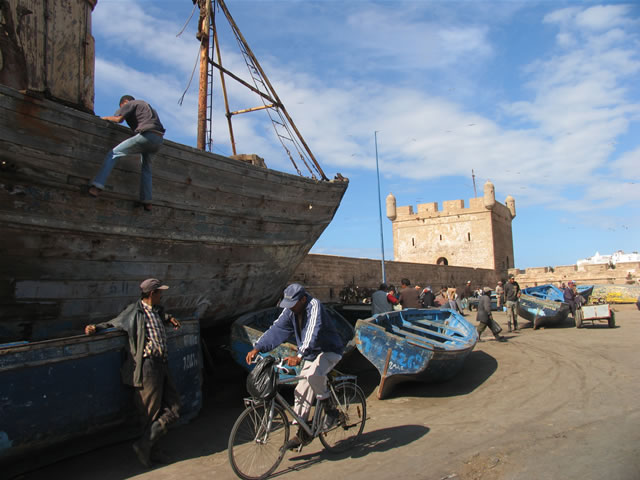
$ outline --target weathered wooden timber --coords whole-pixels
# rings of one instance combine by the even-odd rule
[[[35,92],[87,111],[93,111],[94,101],[94,39],[91,32],[91,14],[98,0],[67,0],[63,1],[23,0],[0,0],[0,83],[16,89]]]
[[[145,212],[136,201],[139,183],[139,157],[133,156],[119,160],[102,195],[97,200],[88,196],[85,187],[98,170],[106,152],[132,134],[130,130],[80,111],[0,85],[0,311],[0,341],[39,340],[78,333],[85,324],[110,319],[139,295],[139,281],[149,277],[161,278],[170,287],[163,301],[170,312],[181,318],[199,318],[203,326],[223,323],[243,313],[274,305],[291,275],[334,216],[349,181],[320,181],[267,169],[195,149],[166,140],[154,160],[153,180],[154,196],[152,212]]]

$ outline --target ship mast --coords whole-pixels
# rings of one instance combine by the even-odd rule
[[[200,53],[200,77],[198,111],[198,130],[197,145],[199,149],[212,151],[212,111],[213,67],[220,72],[221,83],[232,150],[236,156],[236,145],[233,132],[232,116],[266,109],[278,138],[298,173],[302,174],[292,155],[292,150],[296,151],[313,178],[316,178],[314,171],[324,180],[328,180],[276,92],[231,15],[223,0],[196,0],[200,9],[199,29],[198,36],[201,42]],[[221,58],[215,19],[215,8],[216,4],[223,13],[232,29],[249,70],[253,85],[243,80],[223,67]],[[225,80],[225,76],[228,76],[259,95],[263,105],[230,112]]]

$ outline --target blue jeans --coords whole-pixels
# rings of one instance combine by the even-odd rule
[[[140,200],[143,202],[149,202],[152,198],[152,168],[151,166],[152,154],[158,151],[163,142],[163,137],[154,133],[146,132],[134,136],[122,142],[107,153],[100,170],[92,182],[92,185],[102,190],[118,158],[128,155],[137,154],[141,154]]]

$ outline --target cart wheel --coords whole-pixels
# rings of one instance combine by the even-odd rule
[[[615,328],[615,315],[613,311],[610,311],[610,316],[608,320],[608,324],[609,328]]]
[[[584,315],[581,309],[577,309],[575,315],[575,320],[576,328],[582,328],[583,320]]]

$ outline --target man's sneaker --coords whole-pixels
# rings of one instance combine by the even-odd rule
[[[299,450],[303,446],[308,444],[312,439],[306,432],[303,428],[299,427],[297,433],[290,439],[286,442],[282,448],[285,450]]]
[[[288,440],[282,448],[285,450],[296,450],[300,448],[303,444],[302,440],[296,435],[294,436]]]

